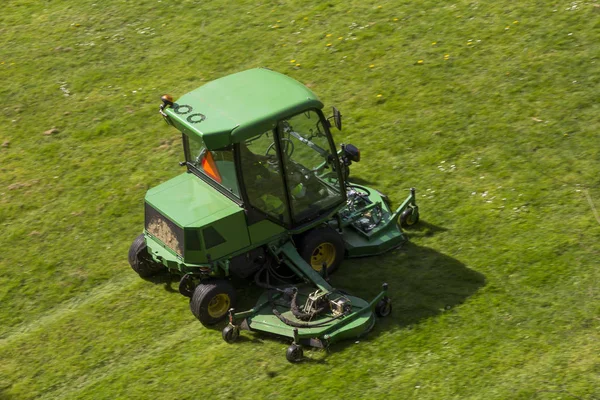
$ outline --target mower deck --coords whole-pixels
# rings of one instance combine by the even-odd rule
[[[295,287],[278,288],[273,287],[261,295],[255,307],[247,311],[236,313],[230,309],[229,324],[223,331],[223,339],[230,343],[236,340],[240,330],[258,331],[293,339],[293,343],[288,350],[287,357],[289,361],[296,362],[302,359],[302,346],[324,348],[339,340],[359,337],[369,332],[375,323],[374,311],[381,316],[386,316],[391,310],[391,303],[387,295],[388,285],[383,283],[381,292],[370,302],[347,294],[334,288],[300,256],[290,241],[280,247],[271,249],[274,255],[294,271],[296,275],[303,278],[307,284]],[[299,318],[298,313],[307,313],[321,308],[312,318]]]
[[[322,314],[310,321],[303,321],[297,318],[290,309],[291,305],[291,299],[279,293],[267,292],[262,295],[253,309],[232,315],[232,325],[239,321],[239,328],[244,330],[265,332],[292,339],[296,344],[314,347],[323,348],[339,340],[358,337],[370,332],[375,322],[375,317],[372,310],[379,301],[385,297],[387,289],[385,289],[369,303],[357,297],[348,295],[335,291],[328,296],[330,301],[348,300],[352,308],[345,314],[337,314],[331,311]],[[298,302],[304,305],[315,288],[307,287],[298,288]],[[278,317],[274,311],[275,310],[282,318]]]
[[[398,222],[399,217],[408,211],[418,216],[418,208],[415,201],[415,190],[411,189],[410,194],[399,207],[392,211],[389,202],[386,197],[373,188],[352,184],[347,196],[350,200],[347,207],[340,212],[341,218],[342,235],[345,243],[348,258],[377,255],[384,253],[403,244],[405,238]]]

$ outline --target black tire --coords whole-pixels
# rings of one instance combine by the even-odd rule
[[[291,344],[288,348],[286,352],[286,358],[289,362],[293,363],[297,363],[303,359],[303,351],[302,347],[296,344]]]
[[[225,342],[229,343],[230,344],[234,343],[238,338],[239,336],[239,328],[236,327],[232,325],[228,324],[223,330],[222,332],[222,336]]]
[[[178,289],[180,293],[181,294],[186,297],[191,298],[194,292],[196,285],[192,276],[188,274],[185,274],[180,280],[179,284]]]
[[[235,307],[236,295],[234,288],[229,281],[222,279],[216,279],[199,284],[195,289],[190,301],[190,308],[195,317],[205,326],[213,325],[223,320],[227,315],[229,309]]]
[[[391,301],[389,298],[385,297],[379,301],[375,308],[375,310],[376,314],[380,317],[386,317],[390,315],[392,311],[392,306]]]
[[[418,208],[416,207],[409,207],[405,211],[404,210],[400,216],[400,225],[403,227],[407,228],[412,226],[419,222],[419,215]]]
[[[142,278],[147,278],[157,274],[166,268],[162,265],[152,261],[148,253],[144,236],[145,235],[141,234],[136,237],[129,249],[128,258],[130,264],[133,270]]]
[[[317,271],[321,273],[323,261],[327,264],[327,275],[333,273],[339,266],[343,260],[345,252],[345,246],[342,236],[336,231],[328,226],[311,230],[301,238],[298,250],[303,259]]]

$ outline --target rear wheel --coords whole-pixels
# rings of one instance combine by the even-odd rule
[[[343,239],[339,233],[330,227],[317,228],[310,231],[300,240],[299,252],[303,259],[309,263],[315,271],[321,272],[324,264],[326,266],[328,275],[332,273],[339,267],[344,257],[345,249]]]
[[[132,268],[140,277],[145,278],[155,275],[165,269],[163,265],[157,263],[152,261],[148,253],[144,235],[140,234],[133,242],[129,249],[128,258],[130,264]]]
[[[205,326],[213,325],[224,319],[227,315],[229,309],[235,306],[235,290],[228,280],[218,279],[199,284],[195,289],[190,301],[190,308],[195,317]]]

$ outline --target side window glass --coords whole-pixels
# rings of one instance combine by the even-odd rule
[[[336,179],[331,179],[332,172],[331,161],[333,152],[324,129],[319,114],[314,111],[307,111],[282,121],[279,128],[281,133],[280,137],[287,182],[290,193],[291,205],[293,217],[297,223],[313,217],[344,200]]]
[[[224,150],[210,151],[206,149],[203,142],[198,138],[192,139],[188,137],[188,152],[187,159],[191,168],[195,169],[219,184],[239,198],[239,191],[235,171],[235,166],[233,158],[233,154],[231,150]]]
[[[273,132],[269,131],[258,137],[248,141],[240,143],[240,157],[242,169],[242,176],[250,204],[254,207],[264,212],[282,222],[289,223],[289,217],[286,209],[285,196],[280,166],[279,166],[276,147]]]

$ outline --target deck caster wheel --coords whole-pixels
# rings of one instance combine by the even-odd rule
[[[303,350],[301,346],[294,343],[288,347],[286,354],[286,358],[289,362],[293,363],[297,363],[303,359]]]
[[[400,216],[399,221],[400,219],[400,225],[403,227],[410,227],[418,223],[419,219],[419,215],[418,208],[416,207],[409,207],[405,211],[404,210]]]
[[[392,306],[391,301],[388,297],[381,299],[376,306],[375,309],[376,314],[380,317],[386,317],[390,315],[392,311]]]
[[[222,336],[225,342],[229,343],[229,344],[233,343],[238,339],[239,335],[239,330],[240,329],[235,326],[231,325],[227,325],[223,330],[222,332]]]

